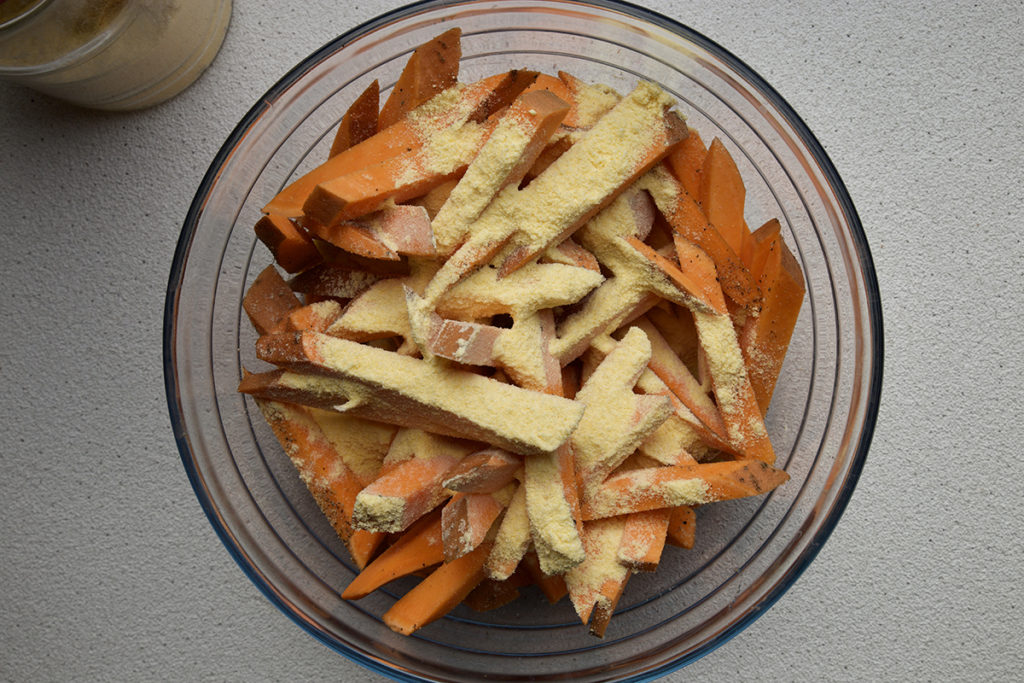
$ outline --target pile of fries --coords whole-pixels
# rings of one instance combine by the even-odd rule
[[[733,159],[717,138],[707,147],[658,86],[642,82],[626,95],[570,76],[516,71],[459,84],[460,34],[456,28],[417,48],[382,108],[376,81],[344,113],[327,161],[281,190],[254,229],[278,262],[258,275],[243,304],[258,333],[257,356],[277,369],[244,376],[238,390],[252,396],[361,572],[341,595],[354,600],[403,575],[425,577],[382,616],[391,629],[408,635],[464,602],[479,610],[505,605],[526,584],[536,584],[553,604],[567,594],[581,621],[602,637],[631,573],[656,570],[666,545],[693,547],[698,505],[766,493],[785,482],[763,421],[804,296],[803,276],[774,219],[752,232],[744,221],[744,185]]]

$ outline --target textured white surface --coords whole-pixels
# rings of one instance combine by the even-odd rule
[[[727,645],[666,680],[709,678],[739,680],[1017,680],[1024,665],[1021,574],[1023,525],[1018,506],[1024,494],[1021,355],[1024,254],[1020,182],[1024,13],[1019,2],[966,3],[800,2],[778,7],[756,2],[675,3],[653,0],[644,4],[690,25],[738,55],[775,86],[816,133],[839,170],[859,210],[876,262],[886,322],[885,389],[871,455],[846,514],[811,568],[769,612]],[[198,506],[176,452],[163,395],[161,328],[166,279],[178,231],[193,192],[221,142],[254,100],[287,69],[329,38],[395,4],[378,0],[354,4],[312,0],[301,3],[238,2],[224,49],[209,71],[183,95],[150,111],[119,115],[83,112],[15,87],[0,86],[0,506],[0,680],[381,680],[319,644],[268,603],[229,557]]]

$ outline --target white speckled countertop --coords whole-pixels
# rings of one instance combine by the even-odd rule
[[[881,411],[868,463],[845,515],[814,563],[777,604],[733,641],[665,680],[1011,680],[1024,668],[1022,583],[1024,394],[1021,390],[1024,283],[1021,103],[1024,99],[1024,14],[1019,3],[788,2],[779,7],[753,2],[675,3],[653,0],[644,4],[695,28],[735,53],[775,86],[815,132],[839,170],[859,211],[875,258],[885,317],[885,381]],[[229,34],[218,60],[194,86],[165,105],[134,114],[103,114],[76,109],[18,88],[0,84],[0,519],[0,680],[381,680],[318,643],[272,606],[236,566],[209,525],[184,474],[167,417],[161,358],[162,313],[169,265],[189,200],[222,140],[251,105],[285,70],[334,36],[396,4],[382,0],[345,3],[311,0],[301,3],[236,3]]]

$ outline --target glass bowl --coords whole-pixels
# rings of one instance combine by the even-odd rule
[[[525,0],[451,2],[438,0],[405,7],[363,24],[321,48],[283,77],[245,116],[217,154],[189,210],[172,265],[165,312],[165,377],[170,413],[184,465],[199,500],[231,554],[268,599],[319,640],[366,667],[398,679],[469,681],[487,679],[648,680],[684,665],[727,641],[777,601],[814,557],[840,517],[864,463],[877,414],[882,364],[881,315],[876,280],[865,236],[845,188],[818,141],[780,96],[745,64],[695,31],[644,9],[622,3]],[[261,206],[288,182],[326,158],[334,128],[350,102],[376,77],[387,95],[413,47],[455,25],[463,30],[463,82],[513,68],[565,72],[627,92],[639,78],[654,81],[669,91],[706,142],[718,135],[733,155],[748,187],[747,221],[754,226],[776,216],[807,277],[806,298],[767,420],[779,460],[792,479],[768,496],[707,506],[700,510],[696,548],[686,551],[669,547],[658,571],[632,578],[602,641],[579,624],[567,600],[552,607],[536,592],[493,612],[476,613],[463,606],[409,638],[392,633],[379,618],[410,584],[399,582],[355,603],[338,597],[355,573],[350,559],[251,401],[236,392],[242,367],[261,368],[252,350],[256,336],[241,309],[242,293],[271,258],[252,232]]]

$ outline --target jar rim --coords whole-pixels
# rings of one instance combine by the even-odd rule
[[[52,3],[54,0],[38,0],[29,6],[24,10],[5,21],[0,21],[0,33],[29,18],[39,10],[45,6]]]

